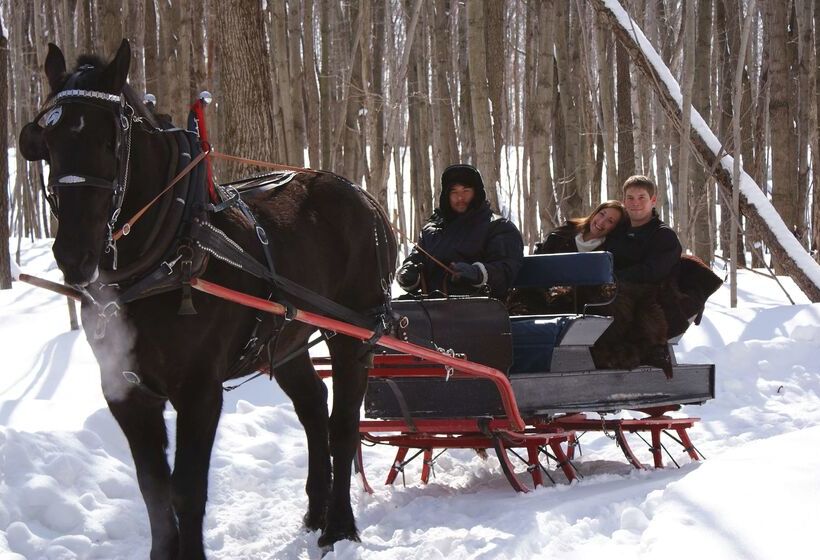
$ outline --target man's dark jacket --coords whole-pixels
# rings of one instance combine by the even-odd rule
[[[628,227],[614,231],[607,239],[606,249],[613,253],[615,274],[618,281],[648,284],[658,284],[676,272],[682,253],[681,245],[676,233],[660,219],[653,209],[653,215],[649,222],[639,227]]]
[[[504,298],[523,262],[523,240],[516,226],[507,219],[493,214],[487,201],[483,183],[477,171],[469,166],[451,166],[443,175],[439,207],[422,229],[418,245],[448,267],[452,262],[480,263],[486,273],[486,284],[474,285],[464,281],[453,281],[450,274],[421,251],[414,249],[402,264],[410,262],[422,265],[423,286],[418,286],[415,291],[426,289],[427,294],[437,291],[450,295],[469,295],[486,293],[498,299]],[[449,191],[455,182],[474,188],[475,195],[470,207],[464,214],[455,213],[449,206]],[[449,172],[454,168],[462,174]]]

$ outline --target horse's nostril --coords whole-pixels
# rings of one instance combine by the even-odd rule
[[[59,268],[63,273],[66,283],[74,285],[84,285],[94,280],[97,273],[97,260],[95,254],[91,251],[71,251],[65,250],[62,246],[55,244],[53,251]]]

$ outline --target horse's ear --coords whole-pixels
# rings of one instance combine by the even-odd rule
[[[54,43],[49,43],[48,47],[48,51],[44,67],[52,92],[57,91],[61,85],[61,81],[66,71],[66,64],[64,56],[61,50]]]
[[[48,160],[49,155],[44,136],[44,129],[34,122],[25,125],[22,129],[20,133],[18,145],[20,153],[25,159],[29,161]]]
[[[103,81],[106,90],[112,93],[117,94],[121,93],[123,88],[126,83],[130,65],[131,55],[130,45],[127,39],[123,39],[119,48],[114,58],[103,71]]]

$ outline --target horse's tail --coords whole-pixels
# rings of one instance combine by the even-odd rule
[[[384,270],[380,271],[382,275],[382,279],[392,284],[392,282],[397,263],[398,249],[397,240],[387,213],[374,196],[363,188],[359,187],[362,193],[372,207],[374,215],[374,226],[376,234],[377,246],[386,243],[387,249],[387,254],[384,263]]]

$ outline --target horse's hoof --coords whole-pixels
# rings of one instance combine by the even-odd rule
[[[358,532],[355,528],[351,531],[326,531],[318,538],[318,545],[322,550],[324,555],[325,554],[333,549],[334,542],[335,543],[342,540],[349,540],[355,542],[360,542]]]
[[[313,513],[309,511],[304,515],[303,520],[303,526],[309,531],[314,531],[322,529],[325,525],[325,517],[324,513]]]

